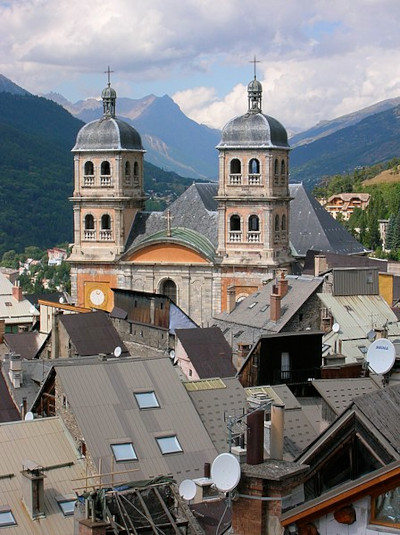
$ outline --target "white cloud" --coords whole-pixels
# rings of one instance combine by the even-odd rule
[[[255,54],[263,61],[258,67],[258,76],[264,86],[264,111],[272,115],[289,127],[305,127],[384,99],[400,95],[400,34],[398,27],[400,4],[399,0],[310,0],[304,3],[297,0],[254,0],[250,3],[239,0],[141,0],[115,0],[112,4],[107,0],[15,0],[0,4],[0,15],[2,22],[2,37],[0,41],[0,72],[32,92],[47,92],[62,84],[83,97],[101,92],[95,74],[102,73],[109,63],[117,73],[112,83],[126,90],[139,83],[153,93],[164,84],[185,112],[199,122],[220,127],[231,117],[246,112],[247,103],[245,87],[251,76],[250,58]],[[227,65],[231,65],[233,76],[226,81]],[[224,65],[220,75],[215,65]]]

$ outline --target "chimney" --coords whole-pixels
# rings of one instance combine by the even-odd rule
[[[247,456],[246,460],[247,464],[252,465],[262,464],[264,457],[264,410],[255,410],[247,415]]]
[[[285,405],[283,404],[274,403],[271,407],[271,425],[270,448],[270,459],[281,460],[283,459],[283,451],[284,429],[284,413]]]
[[[22,398],[21,409],[21,419],[24,420],[27,413],[27,398],[25,397]]]
[[[8,372],[10,380],[14,388],[20,388],[21,384],[23,381],[22,363],[21,356],[17,354],[13,354],[15,355],[10,355],[10,359],[9,372]]]
[[[23,298],[22,289],[20,285],[19,281],[16,281],[12,288],[12,295],[18,302],[22,301]]]
[[[236,286],[232,285],[227,288],[227,311],[228,313],[232,312],[235,307],[236,303],[235,287]]]
[[[284,272],[281,273],[281,277],[278,281],[278,294],[282,297],[283,297],[287,294],[288,290],[288,281],[285,277],[285,276]]]
[[[30,460],[26,460],[23,462],[22,479],[22,488],[23,500],[28,511],[32,519],[34,519],[45,516],[44,505],[44,478],[46,477],[42,471],[42,467]]]
[[[314,276],[318,276],[322,273],[326,272],[328,268],[327,260],[325,255],[315,255],[314,260]]]
[[[272,292],[270,296],[270,320],[275,322],[279,320],[281,313],[281,296],[279,295],[277,287],[274,284]]]

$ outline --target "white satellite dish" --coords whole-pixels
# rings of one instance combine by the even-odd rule
[[[340,327],[339,323],[334,323],[332,327],[332,331],[335,333],[338,333],[340,329]]]
[[[59,299],[59,303],[62,304],[66,301],[65,300],[63,296],[62,295]]]
[[[28,411],[25,416],[25,421],[30,421],[34,419],[34,416],[32,412],[30,411]]]
[[[115,357],[117,357],[117,358],[121,356],[122,350],[120,346],[116,346],[118,347],[115,347],[114,352],[113,352]]]
[[[369,366],[375,373],[380,374],[385,374],[389,372],[393,366],[395,361],[396,355],[396,351],[393,343],[389,340],[385,338],[381,338],[374,341],[370,346],[367,353],[367,359]]]
[[[211,478],[218,489],[224,492],[228,492],[235,488],[239,482],[241,473],[240,465],[235,456],[229,453],[223,453],[218,455],[212,464],[211,469]]]
[[[193,499],[196,493],[196,485],[193,480],[187,479],[183,481],[182,481],[180,485],[179,486],[179,492],[180,496],[184,498],[185,500],[189,501]]]
[[[175,351],[173,350],[171,350],[169,354],[170,359],[173,360],[174,360],[175,356]]]

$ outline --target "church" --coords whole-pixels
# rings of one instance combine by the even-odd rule
[[[317,247],[322,235],[329,239],[329,230],[337,243],[338,252],[363,253],[363,247],[335,222],[320,232],[317,223],[319,208],[315,206],[297,220],[290,216],[292,198],[289,183],[289,148],[287,132],[280,122],[262,112],[262,86],[255,76],[248,86],[247,112],[229,121],[223,129],[217,149],[219,153],[219,182],[193,184],[164,212],[146,212],[143,170],[144,151],[140,135],[134,128],[116,116],[116,93],[109,81],[102,93],[103,117],[82,127],[72,150],[74,157],[74,189],[72,199],[74,218],[74,243],[70,257],[72,298],[77,305],[111,311],[113,307],[113,288],[163,294],[169,297],[200,326],[215,314],[227,309],[228,302],[237,301],[257,291],[266,282],[282,274],[291,272],[297,247],[293,242],[294,234],[291,225],[303,243],[305,235],[311,248]],[[306,207],[304,198],[298,212]],[[312,203],[301,187],[301,194]],[[305,225],[308,220],[310,231],[306,232]]]

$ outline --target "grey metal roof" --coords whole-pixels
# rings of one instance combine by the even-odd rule
[[[229,434],[227,424],[227,417],[237,417],[243,414],[247,407],[246,394],[244,389],[237,378],[232,377],[221,380],[220,385],[211,385],[207,388],[196,390],[192,390],[197,383],[205,383],[193,381],[185,384],[191,387],[188,393],[218,453],[229,452],[228,441]]]
[[[74,488],[81,487],[85,484],[85,474],[84,461],[80,459],[65,428],[59,418],[45,418],[31,421],[20,421],[0,425],[0,474],[4,477],[0,477],[0,505],[9,505],[16,521],[16,525],[2,528],[2,533],[11,533],[15,535],[48,535],[52,534],[63,535],[69,535],[74,532],[74,515],[64,516],[56,498],[63,496],[73,500],[76,496]],[[44,471],[44,516],[39,519],[32,520],[22,499],[22,477],[21,472],[24,462],[28,459],[45,468],[52,468]],[[9,477],[3,476],[10,473]]]
[[[59,320],[66,330],[76,350],[80,356],[85,356],[98,355],[102,353],[109,355],[113,353],[114,349],[118,346],[122,348],[122,354],[127,354],[128,352],[123,342],[111,321],[104,312],[92,312],[83,314],[67,314],[59,316]]]
[[[340,223],[333,218],[303,186],[302,184],[289,184],[290,194],[293,198],[290,205],[290,240],[294,255],[304,257],[308,250],[316,250],[322,252],[332,252],[344,254],[358,254],[367,252],[367,249],[362,246]]]
[[[336,380],[332,379],[322,380],[324,379],[314,380],[312,383],[313,386],[332,410],[338,415],[342,413],[351,403],[356,397],[363,395],[367,393],[374,392],[380,389],[377,383],[371,378],[366,377],[364,378],[344,378]]]
[[[235,348],[239,342],[250,343],[255,342],[264,333],[280,333],[293,316],[310,297],[323,284],[323,278],[319,277],[300,276],[288,275],[288,293],[281,299],[281,316],[277,322],[270,321],[270,297],[275,280],[271,280],[258,291],[244,299],[229,313],[225,311],[214,316],[212,320],[214,325],[220,328],[228,342]]]
[[[101,462],[102,473],[109,473],[115,470],[138,470],[127,474],[114,476],[114,482],[148,479],[161,475],[171,475],[179,482],[187,478],[202,477],[205,462],[212,462],[217,453],[194,407],[169,358],[148,358],[142,359],[137,358],[94,363],[75,366],[55,366],[57,376],[67,397],[70,409],[75,416],[79,428],[86,441],[87,447],[96,467]],[[138,461],[112,463],[111,443],[132,442],[138,457]],[[155,438],[176,435],[181,445],[183,452],[162,455]],[[159,408],[140,410],[133,393],[154,391],[160,406]],[[103,477],[104,483],[111,478]]]
[[[71,152],[78,152],[93,151],[98,152],[112,150],[133,150],[144,151],[140,135],[133,127],[120,119],[113,117],[103,117],[100,119],[89,123],[83,126],[78,133],[75,145]]]
[[[220,329],[215,327],[203,328],[175,329],[176,336],[182,345],[187,355],[194,367],[198,375],[202,379],[216,377],[222,378],[235,376],[236,370],[232,363],[232,352],[231,348],[224,337]]]
[[[0,372],[0,423],[13,421],[20,420],[20,414],[11,396],[6,383],[5,379]]]
[[[168,207],[172,220],[172,231],[177,228],[182,229],[188,229],[194,231],[198,235],[202,235],[204,243],[207,243],[207,255],[211,254],[209,250],[211,244],[215,249],[217,245],[217,204],[214,198],[217,194],[218,187],[218,183],[196,183],[191,186],[175,201]],[[167,228],[166,215],[166,211],[162,212],[141,212],[137,214],[127,241],[127,255],[133,249],[152,237],[158,233],[165,232]],[[194,244],[198,243],[197,236]]]
[[[217,147],[218,149],[239,148],[280,148],[289,149],[287,134],[286,130],[281,123],[272,117],[261,113],[250,112],[232,119],[223,127],[221,140]]]

